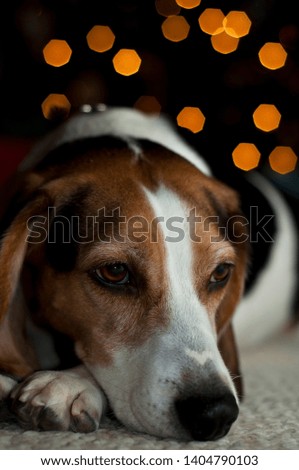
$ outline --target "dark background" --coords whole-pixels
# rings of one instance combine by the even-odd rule
[[[298,109],[299,79],[299,35],[297,2],[292,0],[202,0],[199,6],[190,10],[182,8],[180,14],[186,18],[191,28],[188,38],[178,43],[165,39],[161,31],[161,25],[165,18],[157,12],[154,0],[22,0],[7,2],[4,12],[2,4],[0,35],[0,169],[2,182],[9,175],[34,141],[58,123],[44,119],[40,106],[49,93],[64,93],[71,102],[73,111],[84,102],[131,106],[143,95],[151,95],[157,98],[164,112],[174,120],[184,106],[198,106],[206,117],[204,129],[198,135],[183,129],[178,129],[186,139],[199,150],[213,167],[215,174],[231,182],[244,172],[235,169],[231,154],[239,142],[253,142],[261,153],[260,170],[267,174],[287,194],[296,202],[299,197],[299,184],[298,165],[292,173],[283,176],[269,170],[268,155],[278,145],[291,146],[295,154],[299,156],[299,124]],[[244,10],[252,21],[250,33],[241,39],[237,51],[223,56],[212,48],[209,35],[202,32],[198,24],[198,17],[207,8],[220,8],[225,15],[232,10]],[[137,74],[127,77],[117,74],[112,66],[112,58],[120,48],[134,48],[142,58],[142,66]],[[269,133],[258,130],[253,123],[252,113],[260,103],[276,104],[282,116],[279,128]],[[50,39],[65,39],[73,51],[70,63],[59,68],[46,65],[42,51]],[[116,37],[113,49],[101,54],[91,51],[87,46],[86,35],[95,24],[110,26]],[[282,42],[288,56],[285,66],[275,71],[263,67],[258,60],[258,52],[265,42]]]

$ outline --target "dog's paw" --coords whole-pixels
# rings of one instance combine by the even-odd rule
[[[11,409],[18,419],[21,425],[26,429],[43,430],[68,430],[85,433],[94,431],[98,428],[102,416],[105,410],[106,402],[105,396],[91,376],[77,368],[65,371],[45,371],[37,372],[30,376],[13,390],[10,397]]]

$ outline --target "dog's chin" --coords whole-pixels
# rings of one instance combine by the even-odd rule
[[[190,432],[184,429],[178,421],[173,422],[160,416],[160,418],[157,417],[156,423],[150,423],[142,416],[132,412],[130,418],[124,417],[123,412],[121,418],[116,416],[112,410],[110,413],[110,418],[124,426],[130,432],[150,435],[157,438],[170,440],[173,439],[184,442],[197,441],[216,441],[224,437],[229,432],[230,428],[229,426],[222,434],[214,438],[212,437],[208,439],[202,438],[202,439],[192,436]]]
[[[159,408],[159,404],[150,404],[150,410],[138,404],[138,400],[135,397],[129,407],[124,405],[127,400],[118,400],[114,403],[109,402],[107,417],[115,423],[119,423],[131,432],[150,435],[158,438],[171,439],[175,439],[183,441],[189,441],[193,440],[189,432],[182,427],[175,414],[175,410],[169,411],[164,411]]]
[[[122,412],[122,417],[117,417],[117,415],[113,412],[114,419],[116,419],[127,429],[132,432],[137,433],[144,434],[159,438],[168,439],[174,439],[184,441],[189,441],[193,440],[191,436],[188,432],[183,429],[179,423],[173,423],[167,419],[163,419],[160,415],[160,419],[157,417],[156,423],[150,422],[143,416],[139,415],[135,410],[135,412],[131,412],[131,416],[127,419]]]
[[[162,398],[154,402],[138,400],[138,395],[133,393],[130,399],[114,399],[109,411],[110,417],[124,425],[129,431],[150,435],[159,438],[180,440],[181,441],[215,441],[223,437],[230,431],[231,427],[237,416],[238,412],[227,419],[226,425],[209,431],[211,424],[204,417],[192,426],[185,426],[182,417],[179,419],[177,411],[174,405],[167,403],[163,408],[161,405]],[[236,403],[236,410],[239,408]],[[196,414],[196,408],[193,413]]]

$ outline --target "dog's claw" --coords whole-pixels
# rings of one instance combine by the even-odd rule
[[[76,432],[85,433],[92,432],[96,430],[98,426],[96,422],[86,411],[82,411],[79,415],[73,416],[72,415],[69,429],[72,431]]]

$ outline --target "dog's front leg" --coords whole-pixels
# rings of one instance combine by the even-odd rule
[[[21,425],[26,429],[43,430],[70,430],[76,432],[91,432],[95,430],[99,427],[100,421],[106,409],[106,399],[103,392],[84,366],[81,365],[72,369],[61,371],[40,371],[31,375],[15,387],[11,393],[10,400],[11,411],[16,415]]]

